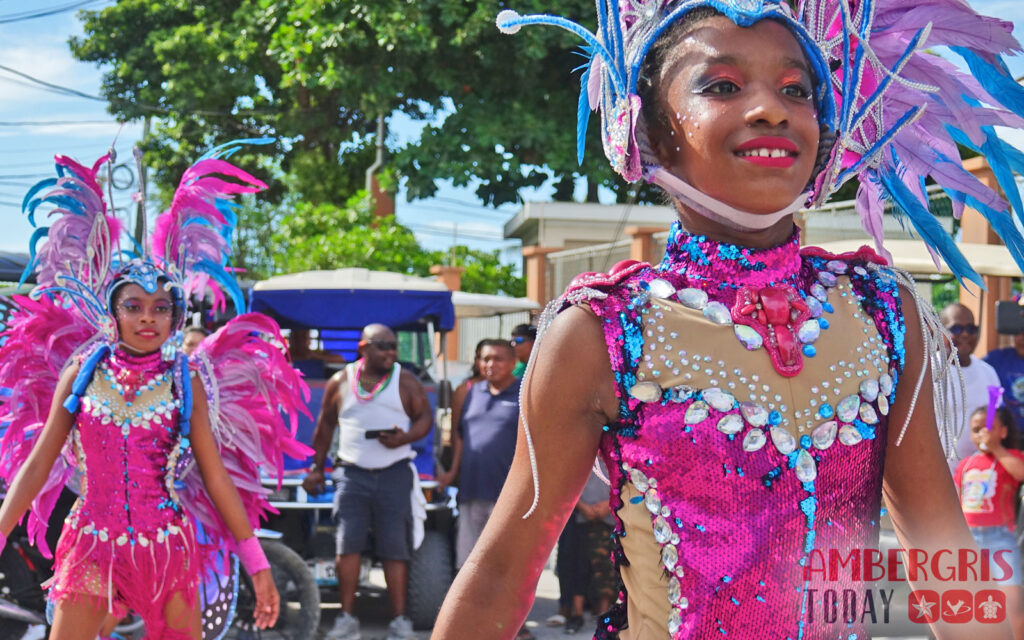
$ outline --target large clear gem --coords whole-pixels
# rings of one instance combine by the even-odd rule
[[[811,482],[815,480],[817,475],[816,463],[811,455],[805,450],[801,449],[797,456],[795,466],[795,471],[798,478],[801,482]]]
[[[649,292],[652,297],[665,299],[671,297],[676,291],[675,287],[664,279],[658,278],[653,280],[649,284]]]
[[[634,398],[643,402],[656,402],[660,400],[662,396],[662,388],[657,383],[649,381],[635,383],[630,389],[630,393]]]
[[[888,396],[892,393],[893,387],[893,379],[888,373],[884,373],[880,375],[878,380],[881,394]]]
[[[717,427],[718,430],[728,435],[732,435],[741,431],[744,425],[742,418],[738,415],[733,413],[725,416],[718,422]]]
[[[860,397],[857,395],[852,395],[844,398],[839,402],[836,408],[836,415],[840,421],[848,423],[857,418],[860,405]]]
[[[716,301],[708,303],[703,309],[703,315],[708,319],[714,323],[723,326],[732,324],[731,314],[728,308],[723,304]]]
[[[847,263],[841,261],[835,260],[831,260],[826,263],[826,268],[836,274],[842,274],[846,273],[847,269]]]
[[[818,299],[818,300],[822,302],[826,302],[828,296],[827,291],[824,286],[816,282],[811,285],[810,290],[811,295]]]
[[[766,444],[766,438],[762,429],[758,428],[754,428],[747,432],[743,440],[742,446],[744,451],[751,452],[760,450]]]
[[[666,569],[670,572],[673,570],[678,563],[678,552],[673,545],[669,544],[662,547],[661,557],[662,563]]]
[[[649,512],[656,515],[660,513],[662,504],[659,497],[654,489],[650,487],[644,496],[644,503]]]
[[[863,399],[868,402],[873,402],[878,397],[880,388],[877,380],[870,378],[863,381],[860,385],[860,393]]]
[[[740,404],[740,411],[747,423],[755,427],[763,427],[767,424],[769,417],[769,411],[765,408],[755,403],[749,402],[744,402]]]
[[[737,339],[749,350],[757,350],[763,346],[763,338],[754,329],[749,326],[740,324],[735,324],[734,329]]]
[[[673,636],[678,632],[682,624],[680,611],[674,607],[669,616],[668,623],[668,630],[670,635]],[[681,601],[685,601],[684,597]],[[681,602],[679,606],[683,606]]]
[[[880,413],[884,416],[888,415],[890,406],[887,396],[883,395],[879,395],[878,400],[878,408]]]
[[[681,596],[681,587],[680,582],[677,577],[674,576],[668,580],[668,598],[671,604],[675,605],[679,603]]]
[[[666,544],[671,538],[672,532],[670,526],[665,518],[659,515],[655,520],[653,526],[654,537],[659,544]]]
[[[705,389],[702,393],[702,399],[709,405],[716,410],[722,412],[729,411],[733,409],[735,405],[735,399],[731,394],[716,387]]]
[[[814,447],[820,450],[824,450],[830,447],[836,439],[838,428],[838,423],[834,420],[829,420],[818,425],[812,432],[812,440]]]
[[[805,301],[809,309],[812,318],[818,318],[822,316],[824,312],[823,304],[816,298],[812,296],[808,296]]]
[[[684,402],[690,399],[690,397],[696,393],[696,389],[689,385],[677,385],[671,389],[672,399],[676,402]]]
[[[793,436],[784,428],[780,427],[772,427],[770,430],[770,436],[777,450],[784,455],[788,455],[797,449],[797,443]]]
[[[876,412],[870,404],[864,403],[860,405],[859,413],[860,419],[865,423],[869,425],[873,425],[877,424],[879,420]]]
[[[824,286],[829,287],[833,287],[837,284],[837,280],[836,275],[828,271],[822,271],[818,273],[818,279]]]
[[[812,344],[819,338],[821,330],[820,325],[816,319],[812,319],[804,322],[799,328],[797,332],[797,336],[800,341],[805,344]]]
[[[631,483],[642,493],[647,491],[649,487],[648,479],[643,472],[633,467],[629,472]]]
[[[863,437],[857,428],[852,425],[844,425],[839,431],[839,440],[845,445],[854,445],[862,441]]]
[[[700,310],[703,309],[708,302],[708,297],[707,293],[700,289],[694,288],[687,288],[677,292],[677,298],[681,304],[689,308]]]
[[[708,417],[709,413],[708,405],[702,401],[694,401],[687,409],[684,418],[684,423],[691,425],[700,423]]]

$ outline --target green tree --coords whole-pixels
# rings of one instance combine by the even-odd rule
[[[465,268],[461,287],[463,291],[474,293],[501,294],[517,297],[525,296],[525,280],[516,274],[513,266],[501,263],[499,250],[489,251],[473,249],[458,244],[448,252],[438,251],[433,253],[433,264],[451,264]]]

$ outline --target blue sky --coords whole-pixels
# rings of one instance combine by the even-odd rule
[[[113,142],[121,159],[131,163],[131,147],[141,134],[141,125],[135,122],[120,126],[106,112],[104,103],[58,94],[34,86],[6,71],[0,70],[0,251],[26,251],[31,229],[20,213],[20,203],[26,189],[40,179],[52,176],[52,154],[64,153],[88,163],[103,154]],[[81,31],[73,10],[38,19],[4,22],[27,12],[72,6],[72,0],[0,0],[0,65],[92,95],[99,94],[102,72],[93,65],[77,62],[70,55],[66,40]],[[412,227],[425,247],[439,249],[448,248],[454,235],[462,244],[488,249],[502,249],[510,262],[518,256],[518,247],[502,239],[502,225],[519,207],[510,205],[498,210],[478,206],[471,190],[458,189],[442,184],[437,198],[409,203],[400,195],[396,209],[401,220]],[[1024,39],[1024,3],[1020,0],[973,0],[972,5],[981,12],[1014,22],[1017,39]],[[413,123],[395,121],[392,126],[397,136],[415,135]],[[1024,56],[1008,60],[1015,77],[1024,75]],[[545,200],[549,193],[544,190],[523,196],[532,200]],[[87,8],[96,8],[113,3],[109,0],[94,0]],[[126,194],[122,194],[118,206],[127,206],[129,202]]]

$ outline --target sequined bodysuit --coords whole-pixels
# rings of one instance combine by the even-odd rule
[[[761,250],[747,249],[688,234],[673,226],[664,262],[654,267],[636,264],[612,276],[584,275],[571,284],[565,301],[587,303],[602,322],[620,400],[620,420],[607,427],[600,449],[610,471],[619,547],[615,554],[624,583],[623,602],[599,620],[598,638],[867,638],[861,621],[824,624],[821,605],[827,590],[864,589],[848,569],[835,576],[803,570],[827,562],[829,554],[876,547],[889,406],[903,365],[903,321],[896,284],[873,261],[870,251],[838,257],[808,250],[801,254],[796,233],[784,246]]]
[[[173,487],[173,473],[179,437],[178,420],[180,403],[172,389],[183,381],[172,379],[174,369],[160,358],[160,352],[146,356],[132,356],[117,350],[99,364],[83,397],[72,435],[72,445],[83,478],[81,496],[66,519],[56,553],[56,564],[49,597],[53,602],[67,597],[96,596],[119,615],[129,608],[146,619],[147,637],[176,637],[173,631],[164,629],[163,614],[167,599],[178,593],[189,603],[195,601],[199,564],[193,527],[179,506]]]

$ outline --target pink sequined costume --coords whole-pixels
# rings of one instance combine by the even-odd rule
[[[162,360],[159,352],[145,356],[131,356],[118,350],[101,361],[82,399],[72,435],[73,451],[83,475],[81,496],[66,520],[56,553],[55,572],[49,597],[53,601],[84,596],[100,597],[118,617],[130,609],[144,618],[150,638],[191,638],[190,634],[164,627],[164,606],[176,594],[187,603],[195,602],[200,562],[193,526],[187,515],[183,513],[174,490],[174,469],[180,435],[178,422],[180,401],[175,397],[172,364]]]
[[[864,589],[847,571],[834,582],[804,573],[804,564],[820,559],[814,554],[876,547],[888,411],[903,364],[903,318],[895,279],[887,269],[879,268],[871,251],[840,257],[799,248],[796,234],[783,246],[765,250],[748,249],[686,234],[675,224],[664,261],[657,267],[637,263],[609,276],[588,273],[573,282],[563,301],[588,304],[603,324],[620,402],[620,421],[607,427],[600,449],[610,471],[612,505],[619,519],[617,560],[625,586],[620,604],[599,621],[598,638],[867,638],[862,622],[822,624],[823,590]]]

